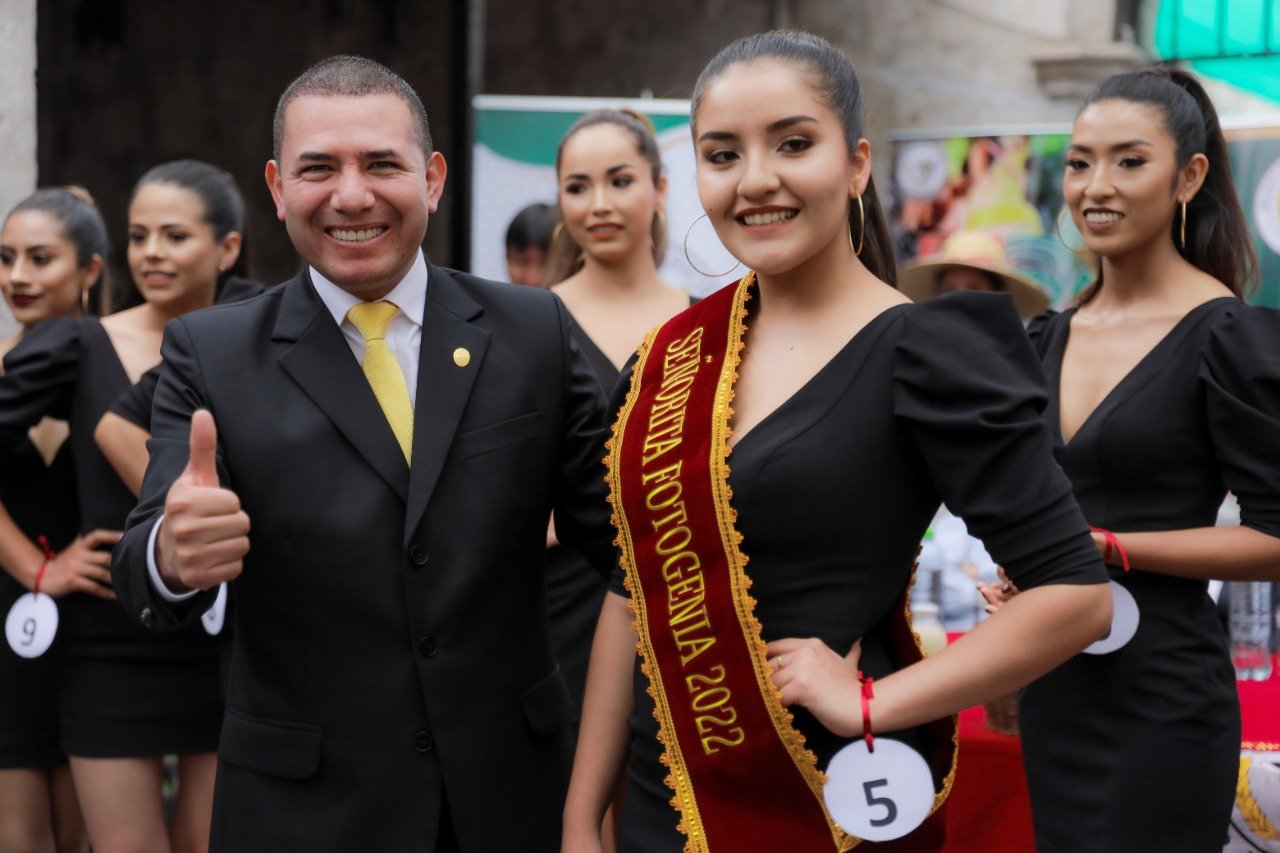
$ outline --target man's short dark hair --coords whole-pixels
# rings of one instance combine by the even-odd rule
[[[410,84],[397,74],[379,63],[364,57],[352,55],[337,55],[324,60],[307,69],[286,88],[278,101],[273,120],[273,159],[279,160],[281,154],[284,115],[288,106],[295,98],[302,96],[360,96],[380,94],[392,94],[401,98],[409,108],[415,122],[415,135],[427,157],[433,152],[427,113],[419,97]]]

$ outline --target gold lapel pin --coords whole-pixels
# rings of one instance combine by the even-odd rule
[[[453,362],[459,367],[465,367],[470,363],[471,357],[470,352],[465,348],[459,347],[453,351]]]

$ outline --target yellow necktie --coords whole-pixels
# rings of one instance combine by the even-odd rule
[[[362,368],[402,450],[407,462],[411,460],[413,429],[413,410],[403,372],[386,342],[385,334],[391,320],[397,312],[397,306],[387,301],[378,301],[369,303],[363,302],[352,307],[346,317],[362,335],[365,347]]]

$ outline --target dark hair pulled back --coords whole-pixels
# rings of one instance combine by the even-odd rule
[[[184,159],[160,164],[147,171],[134,186],[129,202],[130,206],[141,189],[150,184],[168,184],[188,190],[197,196],[203,205],[203,220],[212,229],[215,239],[220,241],[230,233],[244,234],[244,203],[234,179],[229,173],[208,163],[192,159]],[[219,287],[230,276],[246,276],[247,254],[242,240],[241,250],[234,265],[220,275],[218,281]]]
[[[46,214],[59,223],[63,237],[75,246],[77,265],[84,266],[96,255],[106,260],[109,253],[109,240],[105,224],[91,196],[80,187],[52,187],[38,190],[20,202],[11,210],[6,219],[20,212],[37,211]]]
[[[1101,101],[1120,100],[1153,106],[1161,112],[1165,129],[1174,140],[1179,170],[1197,153],[1203,153],[1209,162],[1204,183],[1186,207],[1186,247],[1180,244],[1181,215],[1174,215],[1170,236],[1179,253],[1196,267],[1227,285],[1238,298],[1253,288],[1259,263],[1232,177],[1225,139],[1216,110],[1205,90],[1191,74],[1175,68],[1158,68],[1116,75],[1102,82],[1086,98],[1079,112]],[[1103,285],[1101,270],[1096,281],[1079,297],[1082,305],[1096,296]]]
[[[708,86],[727,69],[735,65],[764,59],[773,59],[794,64],[808,72],[814,88],[841,122],[848,150],[852,153],[866,134],[861,89],[852,64],[846,55],[827,40],[807,32],[788,30],[776,30],[742,38],[726,46],[704,68],[695,85],[691,108],[694,123],[702,99]],[[856,199],[849,204],[849,226],[853,244],[862,244],[861,261],[872,273],[882,280],[896,287],[897,275],[887,219],[873,181],[870,177],[861,200],[862,212]]]
[[[4,219],[23,212],[40,212],[52,218],[59,226],[62,236],[75,247],[77,265],[82,267],[89,263],[96,254],[103,262],[103,268],[93,288],[101,293],[108,271],[107,262],[110,244],[107,229],[92,197],[83,187],[73,186],[41,188],[17,204]]]

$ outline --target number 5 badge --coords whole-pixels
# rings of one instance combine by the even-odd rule
[[[905,836],[918,827],[929,816],[935,797],[931,771],[922,756],[906,744],[891,739],[875,738],[873,752],[862,739],[849,744],[836,754],[827,768],[828,781],[823,792],[826,805],[834,820],[847,832],[856,837],[871,841],[887,841]]]

